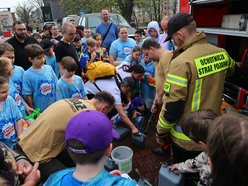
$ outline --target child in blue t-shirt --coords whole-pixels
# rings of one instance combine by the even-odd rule
[[[142,97],[145,101],[147,107],[150,111],[150,109],[153,103],[154,97],[155,99],[155,89],[154,85],[151,85],[148,80],[149,80],[149,76],[155,77],[155,66],[154,62],[150,60],[148,56],[144,56],[144,61],[143,61],[139,64],[142,65],[144,67],[145,73],[145,79],[141,80],[140,86],[141,94],[141,99]]]
[[[75,162],[76,166],[75,168],[64,169],[57,172],[51,175],[50,176],[45,183],[44,186],[69,186],[67,185],[80,186],[92,185],[99,186],[136,186],[137,184],[134,180],[122,177],[117,175],[121,175],[120,171],[116,171],[116,175],[110,173],[104,169],[104,165],[108,157],[111,153],[112,149],[112,141],[113,137],[118,138],[119,136],[118,132],[112,128],[112,124],[108,117],[103,113],[98,111],[90,110],[80,112],[80,113],[75,116],[68,122],[65,133],[65,145],[72,160]]]
[[[23,126],[25,122],[22,118],[22,116],[17,106],[17,105],[12,97],[8,95],[8,81],[4,77],[0,76],[0,141],[7,145],[8,146],[13,149],[17,141],[17,138],[22,134]]]
[[[54,52],[53,50],[53,46],[52,42],[48,39],[43,39],[40,44],[43,49],[45,56],[45,58],[46,64],[51,66],[55,73],[58,79],[59,77],[60,79],[60,74],[58,65],[56,61],[56,57]]]
[[[15,59],[14,48],[8,43],[3,43],[1,44],[0,45],[0,57],[4,57],[0,62],[1,70],[0,75],[7,79],[9,82],[9,90],[8,92],[10,96],[14,99],[21,113],[23,118],[25,118],[27,114],[31,114],[33,111],[33,109],[29,107],[22,97],[21,93],[22,87],[22,80],[24,71],[23,68],[18,66],[14,65],[14,57]],[[8,70],[11,65],[11,71]]]
[[[124,60],[125,62],[129,62],[131,66],[139,64],[141,59],[141,55],[142,51],[140,46],[135,46],[133,49],[131,54],[127,56]]]
[[[32,66],[26,71],[25,72],[23,78],[23,95],[25,95],[27,100],[27,103],[33,108],[40,108],[41,112],[43,111],[50,105],[56,101],[56,88],[57,78],[52,68],[48,65],[44,65],[45,60],[44,59],[43,49],[38,45],[36,44],[30,44],[25,47],[26,52],[29,60],[32,64]]]
[[[88,38],[86,39],[86,43],[88,50],[88,51],[84,53],[88,55],[87,65],[93,62],[97,61],[97,57],[96,53],[95,49],[96,51],[96,41],[92,38]]]
[[[75,73],[77,69],[77,65],[75,61],[72,57],[68,56],[67,56],[63,58],[61,62],[62,68],[64,74],[58,81],[56,87],[56,100],[64,99],[66,98],[70,98],[87,99],[86,94],[87,96],[87,91],[82,80],[82,78],[76,75],[75,74]]]
[[[13,46],[6,42],[1,44],[0,45],[0,57],[4,57],[9,58],[13,66],[12,76],[10,78],[14,84],[16,88],[19,93],[20,94],[21,94],[22,88],[22,80],[24,72],[24,69],[22,67],[15,65],[14,66],[14,61],[15,57],[14,50]]]
[[[24,72],[25,72],[23,68],[19,66],[15,65],[13,65],[14,69],[13,70],[13,74],[10,79],[11,79],[11,80],[14,84],[19,94],[21,95],[22,89],[22,81]]]
[[[27,115],[25,107],[25,102],[21,97],[18,90],[16,89],[15,85],[10,78],[9,83],[9,92],[8,90],[9,95],[13,98],[17,105],[19,110],[20,110],[21,114],[22,114],[22,118],[25,118]],[[32,113],[33,109],[29,108],[32,110],[30,110],[30,114]]]
[[[85,28],[84,29],[84,37],[81,39],[82,43],[82,52],[84,53],[88,51],[87,44],[86,45],[86,40],[91,37],[91,29],[87,27]]]

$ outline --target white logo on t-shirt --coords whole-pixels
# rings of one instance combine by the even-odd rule
[[[50,84],[48,83],[42,83],[40,86],[40,90],[42,94],[46,96],[46,95],[51,94],[52,90],[52,88]]]
[[[82,98],[81,94],[77,93],[73,93],[75,94],[72,94],[72,98],[75,98],[82,99]]]
[[[131,50],[132,52],[131,48],[127,47],[124,47],[123,51],[125,55],[131,54]]]
[[[20,93],[21,90],[21,85],[17,83],[14,83],[16,88]]]
[[[15,101],[18,106],[22,105],[21,104],[21,96],[20,95],[16,93],[15,96]]]
[[[2,131],[4,135],[5,140],[6,139],[10,139],[13,135],[14,137],[15,133],[14,124],[9,122],[10,123],[5,124],[2,128]]]

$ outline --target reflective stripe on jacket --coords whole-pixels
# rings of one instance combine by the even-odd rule
[[[157,133],[162,136],[170,133],[170,128],[171,129],[180,119],[184,114],[201,109],[210,109],[216,113],[220,112],[222,96],[224,87],[224,81],[227,74],[232,72],[236,63],[227,53],[224,49],[212,45],[207,42],[206,37],[204,33],[198,33],[187,42],[186,42],[175,51],[174,52],[164,86],[165,98],[163,101],[163,106],[160,115],[159,121],[157,125]],[[179,137],[183,135],[179,134],[173,137]],[[175,134],[173,130],[171,133]]]

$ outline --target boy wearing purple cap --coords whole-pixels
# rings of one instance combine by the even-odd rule
[[[102,113],[97,111],[91,110],[86,110],[88,111],[83,111],[72,118],[69,122],[66,128],[65,136],[66,146],[69,153],[72,159],[76,164],[76,168],[62,170],[50,176],[44,185],[44,186],[51,185],[60,186],[75,185],[73,186],[90,185],[136,185],[135,181],[117,176],[111,174],[104,169],[104,164],[108,157],[111,153],[112,149],[112,141],[113,137],[118,137],[119,134],[112,128],[112,124],[108,117]]]

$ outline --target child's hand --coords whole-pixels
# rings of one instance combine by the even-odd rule
[[[32,166],[28,161],[24,159],[20,159],[20,160],[16,162],[17,166],[17,174],[24,177],[28,176],[32,170]]]
[[[148,81],[149,85],[155,87],[156,80],[150,73],[146,72],[145,75],[145,76]]]
[[[121,176],[121,172],[118,170],[114,170],[109,173],[117,176]]]
[[[141,114],[139,112],[135,110],[133,114],[132,119],[134,119],[138,116],[137,115]]]
[[[152,83],[149,83],[149,86],[154,87],[156,86]]]
[[[91,58],[93,61],[96,57],[96,52],[94,52],[96,51],[92,52],[91,57]]]
[[[153,104],[151,108],[151,112],[155,114],[156,113],[158,112],[158,108],[157,104]]]
[[[179,164],[173,164],[170,169],[171,171],[177,174],[178,174],[178,168]]]
[[[30,173],[25,179],[23,186],[28,186],[35,185],[33,186],[37,185],[38,181],[39,183],[40,175],[40,171],[38,170],[39,164],[40,163],[35,163],[31,172]]]
[[[34,112],[34,109],[30,107],[29,108],[28,106],[26,110],[29,115],[33,114],[31,113]]]

